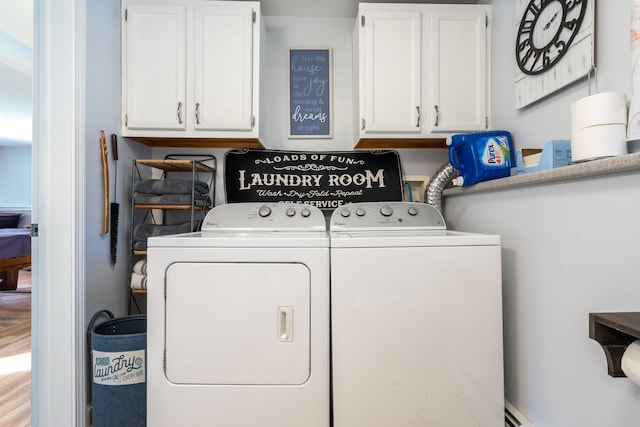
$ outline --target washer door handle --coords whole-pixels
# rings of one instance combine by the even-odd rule
[[[284,342],[293,342],[292,328],[293,330],[293,307],[278,307],[278,329],[279,341]]]

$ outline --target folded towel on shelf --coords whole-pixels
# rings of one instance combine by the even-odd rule
[[[136,225],[133,232],[133,238],[134,242],[146,242],[147,238],[155,236],[167,235],[191,232],[191,226],[190,222],[184,222],[172,225],[164,225],[145,223]]]
[[[197,193],[208,194],[209,190],[209,185],[205,182],[196,180],[194,181],[187,179],[165,178],[167,179],[149,179],[140,181],[134,184],[134,191],[136,192],[152,194],[191,194],[193,188]]]
[[[130,283],[131,289],[133,289],[142,290],[147,289],[147,275],[145,274],[138,274],[134,272],[132,272],[131,277],[131,285]]]
[[[147,273],[147,263],[146,259],[143,259],[139,260],[134,264],[132,269],[134,274],[135,273],[141,275],[146,275]]]
[[[147,249],[147,244],[146,240],[142,241],[134,241],[133,245],[133,249],[136,251],[146,251]]]
[[[160,195],[154,194],[135,192],[134,195],[134,203],[137,205],[191,205],[191,193],[187,194],[164,194]],[[211,206],[211,199],[207,194],[197,193],[194,194],[194,206],[201,207],[207,207]]]

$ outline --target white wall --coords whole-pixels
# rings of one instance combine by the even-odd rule
[[[552,139],[570,139],[570,108],[571,103],[589,94],[588,80],[584,79],[553,95],[539,102],[521,110],[515,110],[515,62],[513,53],[515,40],[516,1],[493,0],[493,70],[492,74],[493,86],[493,120],[495,129],[511,129],[516,147],[531,148],[542,147],[545,141]],[[630,0],[617,0],[613,2],[596,1],[596,61],[598,88],[600,92],[616,91],[630,93],[629,39],[630,23]],[[592,80],[592,91],[596,83]]]
[[[8,42],[16,48],[15,58],[1,51],[2,59],[0,63],[0,104],[0,145],[30,145],[32,141],[32,123],[31,119],[32,105],[32,83],[31,64],[25,61],[30,61],[31,49],[9,36],[4,32],[0,31],[0,40]],[[9,66],[6,61],[15,66]]]
[[[22,145],[20,146],[4,146],[0,147],[0,208],[23,207],[31,207],[31,145]]]
[[[120,139],[120,2],[86,1],[86,96],[84,124],[84,164],[85,168],[84,199],[85,228],[84,233],[84,286],[84,321],[82,330],[87,330],[89,321],[93,314],[102,309],[109,309],[116,317],[126,315],[129,284],[129,230],[131,205],[128,197],[131,180],[131,161],[134,156],[149,157],[151,149],[136,143],[132,144]],[[104,203],[103,174],[100,143],[100,130],[105,130],[109,156],[110,192],[109,202],[116,201],[120,204],[118,233],[117,258],[115,266],[110,265],[110,234],[101,235],[104,217]],[[86,358],[82,378],[86,392],[85,398],[89,401],[91,388],[90,361]],[[117,184],[115,180],[116,166],[112,160],[111,133],[118,135],[118,143]]]
[[[131,213],[130,191],[132,158],[150,158],[151,148],[120,138],[120,2],[98,2],[88,1],[87,6],[87,97],[85,131],[87,180],[86,184],[86,231],[85,235],[86,285],[86,312],[87,320],[98,310],[108,308],[117,316],[126,314],[130,275],[129,266],[129,229]],[[104,214],[104,198],[101,153],[99,141],[101,129],[105,131],[108,146],[110,189],[110,203],[116,195],[120,208],[116,265],[112,267],[110,259],[110,234],[101,236]],[[117,184],[116,179],[116,164],[112,161],[111,133],[118,136]]]
[[[341,18],[311,18],[265,17],[265,24],[267,28],[267,69],[265,74],[266,102],[267,107],[263,113],[268,126],[265,143],[270,149],[312,151],[324,150],[331,151],[351,150],[353,146],[351,135],[352,100],[351,67],[351,47],[352,35],[355,19]],[[332,117],[334,122],[333,139],[297,139],[287,140],[288,109],[287,104],[287,51],[289,47],[332,48],[333,58],[333,94]]]
[[[625,378],[612,378],[607,375],[605,356],[598,343],[588,338],[588,312],[640,311],[640,295],[638,257],[640,250],[640,174],[636,172],[444,198],[445,216],[450,227],[461,230],[501,234],[503,247],[503,273],[505,368],[506,397],[528,416],[536,427],[578,426],[587,427],[637,425],[640,414],[640,389]],[[514,38],[515,4],[512,0],[494,0],[493,40],[494,122],[497,127],[511,130],[518,147],[539,147],[550,138],[570,138],[569,108],[572,102],[587,95],[586,79],[526,109],[515,111],[513,43]],[[596,53],[600,91],[614,90],[629,93],[630,83],[628,44],[631,0],[612,1],[596,0]]]

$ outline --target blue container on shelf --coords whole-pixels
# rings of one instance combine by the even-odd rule
[[[449,157],[451,165],[458,171],[459,176],[452,181],[455,186],[469,186],[484,181],[510,176],[511,170],[515,165],[515,155],[513,147],[511,132],[500,130],[459,134],[454,135],[446,140],[449,147]]]

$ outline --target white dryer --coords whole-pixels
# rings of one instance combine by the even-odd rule
[[[311,205],[241,203],[218,206],[207,214],[201,232],[148,238],[147,416],[148,426],[293,427],[328,427],[330,420],[329,242],[325,218],[320,210]]]
[[[332,364],[333,422],[335,427],[439,426],[456,427],[476,426],[495,427],[504,424],[501,270],[500,236],[449,231],[441,214],[429,204],[401,203],[356,203],[339,208],[333,213],[330,224],[331,254]]]

